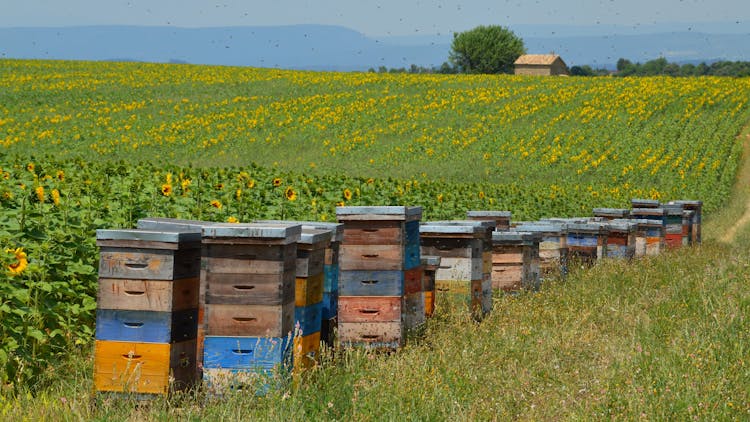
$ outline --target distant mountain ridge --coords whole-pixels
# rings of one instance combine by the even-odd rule
[[[408,67],[413,64],[426,67],[438,67],[448,59],[452,35],[409,37],[369,37],[345,27],[321,25],[293,25],[289,26],[194,28],[132,26],[91,26],[48,28],[0,28],[0,58],[84,60],[121,60],[286,68],[316,70],[361,71],[382,66],[389,68]],[[662,57],[675,62],[695,62],[715,60],[750,60],[750,28],[736,25],[731,33],[699,33],[692,31],[636,34],[634,29],[621,29],[618,35],[607,35],[606,28],[520,25],[515,33],[522,37],[530,53],[547,53],[553,51],[561,55],[569,66],[586,64],[598,67],[613,67],[617,60],[623,57],[635,62]],[[695,28],[709,29],[714,27],[696,24]]]

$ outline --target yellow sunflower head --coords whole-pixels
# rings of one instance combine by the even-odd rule
[[[481,190],[478,194],[479,199],[484,199],[485,197],[485,193],[482,191]]]
[[[241,189],[237,189],[235,193],[235,198],[238,200],[240,200],[242,195],[242,191]]]
[[[59,170],[56,172],[56,176],[58,180],[63,181],[65,178],[65,174],[63,170]]]
[[[220,201],[216,200],[212,200],[210,203],[211,206],[215,208],[220,209],[222,208],[222,205]]]
[[[352,196],[352,193],[350,189],[346,188],[343,191],[343,197],[345,201],[347,201],[351,200]]]
[[[161,188],[161,192],[163,196],[170,196],[172,192],[172,188],[171,184],[167,183],[165,184],[163,184]]]
[[[35,168],[35,167],[34,163],[30,163],[32,162],[28,163],[26,167],[28,171],[33,172],[34,172]]]
[[[58,189],[53,189],[51,192],[51,196],[54,204],[55,206],[59,206],[60,204],[60,193]]]
[[[290,185],[289,187],[287,187],[284,193],[285,196],[287,200],[293,201],[296,200],[297,196],[296,192],[294,190]]]
[[[233,216],[231,216],[227,218],[227,222],[230,223],[239,223],[239,219]]]
[[[246,185],[248,189],[251,189],[255,187],[255,181],[254,179],[250,179],[247,183]]]
[[[282,182],[281,178],[277,178],[279,177],[272,179],[272,183],[274,187],[279,187],[282,183]]]
[[[43,203],[45,200],[45,191],[43,186],[37,186],[35,189],[36,196],[40,203]]]
[[[8,265],[8,269],[12,275],[16,275],[21,273],[27,268],[28,264],[27,256],[23,249],[24,248],[16,248],[15,250],[11,249],[6,249],[6,252],[14,255],[15,261]]]

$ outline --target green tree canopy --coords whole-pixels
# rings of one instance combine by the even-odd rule
[[[513,64],[517,58],[526,52],[523,40],[508,29],[501,26],[492,25],[490,26],[480,26],[468,31],[454,34],[449,60],[461,73],[478,73],[489,74],[513,72]]]

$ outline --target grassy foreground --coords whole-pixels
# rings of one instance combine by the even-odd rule
[[[355,352],[326,358],[324,365],[307,373],[298,386],[288,386],[261,398],[238,393],[219,399],[208,399],[199,393],[156,400],[144,405],[130,400],[92,399],[92,361],[90,349],[46,373],[51,383],[38,394],[0,397],[0,417],[4,420],[96,419],[107,420],[206,420],[246,418],[268,420],[400,420],[585,419],[596,418],[677,420],[700,419],[745,419],[750,417],[750,362],[748,348],[750,328],[750,265],[748,230],[739,233],[740,242],[729,245],[707,239],[702,246],[629,263],[610,262],[588,270],[577,270],[565,281],[552,281],[536,294],[497,297],[492,315],[479,325],[457,312],[442,312],[430,322],[425,334],[394,355],[371,355]]]

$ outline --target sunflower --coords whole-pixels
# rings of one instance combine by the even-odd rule
[[[284,193],[285,196],[287,200],[292,201],[296,200],[297,196],[296,192],[295,192],[291,186],[290,186],[288,187],[287,187]]]
[[[220,201],[216,200],[212,200],[210,203],[211,206],[215,208],[220,209],[222,208],[222,205]]]
[[[281,178],[277,178],[279,177],[272,179],[272,183],[274,187],[279,187],[282,183],[282,182]]]
[[[163,196],[170,196],[172,192],[172,188],[171,184],[167,183],[165,184],[163,184],[161,188],[161,192]]]
[[[242,195],[242,191],[241,189],[237,189],[235,193],[235,198],[238,200],[240,200]]]
[[[341,207],[345,206],[345,202],[344,201],[340,201],[336,203],[336,206],[340,206]]]
[[[26,169],[30,172],[34,172],[35,168],[35,167],[34,163],[28,163],[26,167]]]
[[[63,170],[59,170],[56,172],[56,176],[58,180],[63,181],[65,177],[65,174]]]
[[[45,199],[45,191],[43,186],[37,186],[35,189],[36,196],[40,203],[44,203]]]
[[[484,199],[485,197],[485,193],[482,191],[481,190],[478,194],[479,199]]]
[[[251,189],[255,187],[255,181],[254,179],[250,179],[247,183],[246,185],[248,189]]]
[[[215,188],[218,190],[222,190],[224,189],[224,185],[223,183],[219,183],[215,185]]]
[[[444,199],[444,195],[441,193],[437,195],[437,201],[440,203],[442,203]]]
[[[60,193],[58,189],[53,189],[51,192],[51,196],[54,204],[55,206],[59,206],[60,204]]]
[[[352,192],[347,188],[346,187],[343,191],[343,197],[345,201],[347,201],[351,200],[352,196]]]
[[[230,223],[239,223],[239,219],[233,216],[231,216],[227,218],[227,222]]]
[[[17,275],[24,271],[28,265],[27,255],[22,248],[16,248],[15,250],[11,249],[6,249],[6,252],[14,254],[16,261],[7,266],[9,270],[12,275]]]

